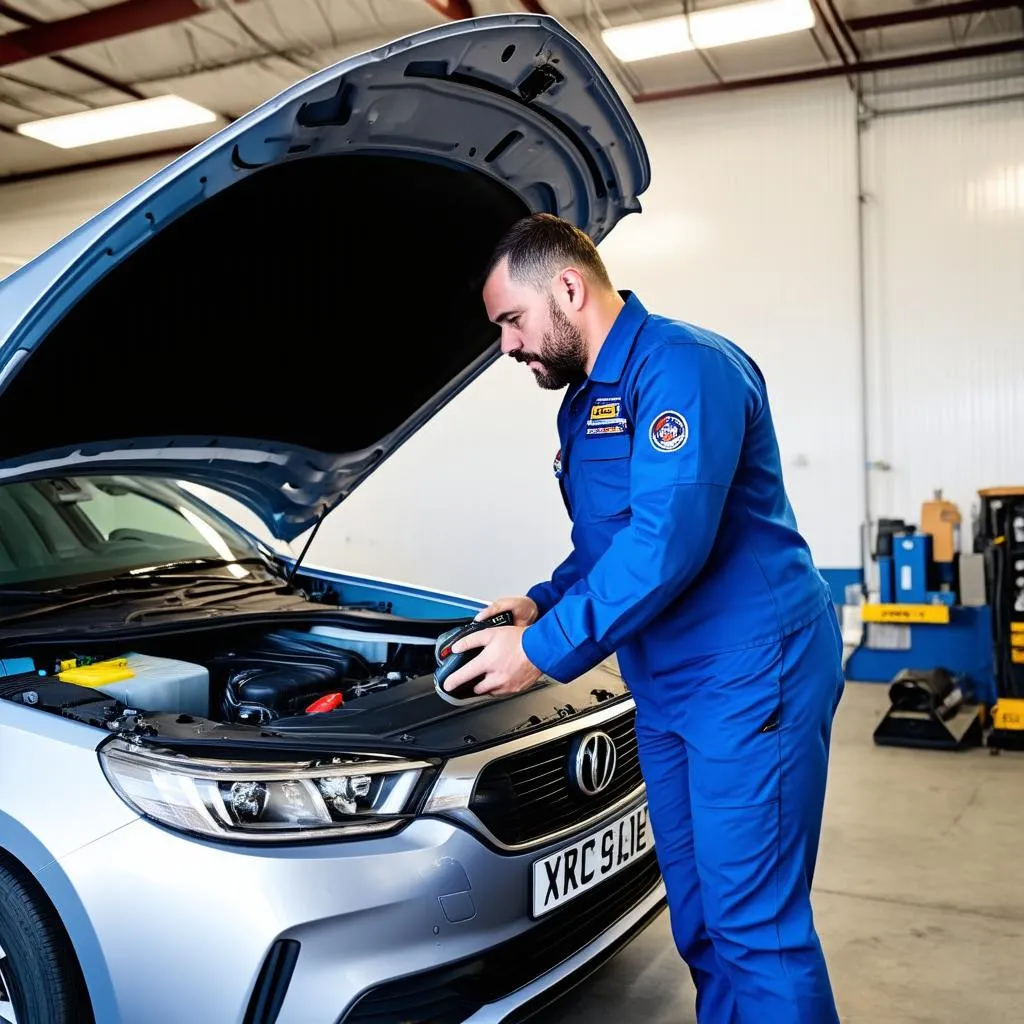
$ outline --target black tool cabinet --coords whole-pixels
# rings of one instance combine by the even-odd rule
[[[1024,488],[1003,488],[980,491],[979,515],[975,526],[974,551],[985,556],[987,596],[992,615],[996,676],[999,697],[1024,699]]]

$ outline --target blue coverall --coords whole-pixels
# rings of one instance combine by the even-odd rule
[[[570,681],[613,653],[637,706],[637,735],[657,856],[665,879],[674,940],[695,981],[699,1024],[832,1024],[838,1020],[826,966],[812,918],[810,893],[821,824],[832,721],[843,690],[842,643],[829,588],[815,568],[788,501],[764,378],[754,363],[731,342],[702,329],[649,314],[634,293],[624,292],[625,302],[588,378],[569,387],[559,411],[555,471],[572,524],[572,551],[549,580],[530,590],[542,614],[523,634],[524,653],[553,680]]]

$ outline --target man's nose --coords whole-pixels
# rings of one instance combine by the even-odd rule
[[[511,328],[503,327],[501,334],[501,350],[504,354],[508,355],[522,348],[522,342]]]

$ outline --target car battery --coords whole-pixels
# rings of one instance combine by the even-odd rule
[[[896,602],[923,604],[929,601],[932,540],[931,535],[916,533],[897,537],[894,542],[893,549]]]
[[[57,676],[61,681],[92,688],[106,696],[120,701],[128,706],[153,712],[182,713],[205,717],[209,714],[209,670],[202,665],[130,652],[124,657],[82,664],[73,658],[58,665]]]

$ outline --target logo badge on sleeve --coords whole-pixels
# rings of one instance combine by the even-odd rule
[[[670,409],[657,415],[652,422],[649,431],[650,442],[656,450],[664,452],[672,452],[681,448],[687,441],[689,432],[687,422],[681,414]]]
[[[562,452],[560,448],[556,454],[553,461],[553,471],[556,479],[561,479],[563,467],[562,464]]]

